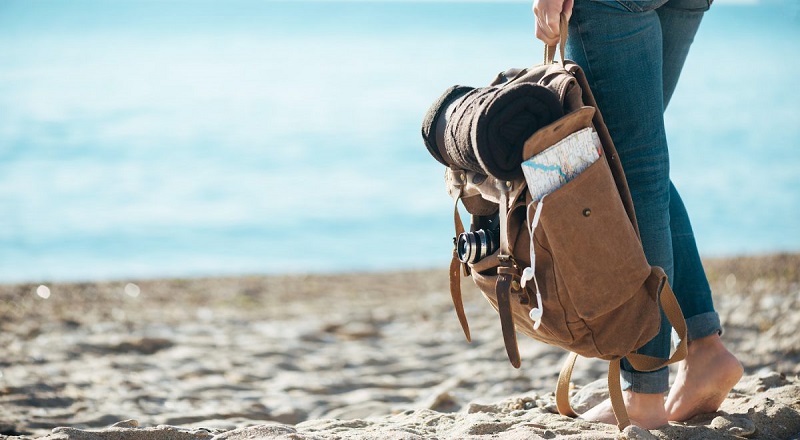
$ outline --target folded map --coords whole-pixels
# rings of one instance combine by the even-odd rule
[[[588,127],[570,135],[522,163],[523,172],[533,201],[538,201],[545,195],[550,193],[574,178],[600,157],[602,149],[600,140],[596,132],[592,128]]]

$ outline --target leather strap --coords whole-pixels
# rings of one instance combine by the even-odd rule
[[[575,363],[578,355],[571,351],[563,366],[558,378],[556,393],[556,404],[559,414],[574,418],[578,416],[571,406],[569,398],[569,386]]]
[[[657,290],[661,307],[680,339],[680,343],[671,357],[666,359],[634,353],[630,353],[626,357],[635,369],[641,371],[652,371],[684,359],[687,352],[687,326],[678,302],[665,276],[654,277],[659,284]],[[609,367],[608,386],[610,398],[620,431],[631,424],[623,401],[620,379],[620,366],[621,358],[610,361]],[[577,417],[577,413],[572,408],[569,401],[569,386],[577,355],[571,352],[559,375],[556,392],[556,403],[559,413],[571,417]],[[659,268],[654,268],[655,271],[663,271]]]
[[[496,285],[496,295],[498,303],[498,311],[501,322],[501,328],[507,355],[511,364],[516,368],[520,368],[521,364],[521,360],[518,348],[510,298],[511,283],[513,279],[513,268],[504,266],[508,263],[503,263],[498,269],[498,277]]]
[[[463,266],[464,276],[468,275],[467,266],[459,260],[456,247],[459,235],[464,232],[464,226],[458,208],[458,202],[461,198],[466,177],[464,172],[453,170],[453,177],[459,188],[458,192],[454,197],[454,222],[455,230],[454,245],[449,272],[449,280],[451,297],[453,302],[456,313],[467,341],[471,343],[471,337],[468,322],[465,313],[463,303],[461,287],[461,269]]]
[[[460,283],[460,279],[461,263],[458,258],[456,250],[454,249],[449,272],[450,278],[450,290],[451,296],[456,312],[458,318],[467,341],[471,343],[471,337],[468,322],[465,314]]]
[[[498,181],[500,196],[499,210],[500,234],[500,242],[498,258],[500,262],[495,290],[498,303],[498,310],[505,347],[510,363],[516,368],[520,368],[521,362],[516,336],[516,332],[511,307],[511,288],[512,282],[518,275],[518,270],[515,266],[507,236],[508,232],[508,223],[509,193],[512,189],[513,183],[509,181]]]
[[[554,61],[556,53],[556,46],[559,46],[562,65],[566,59],[565,56],[565,46],[568,34],[568,21],[565,14],[561,12],[560,19],[560,42],[556,45],[550,46],[545,44],[544,64],[552,64]]]
[[[620,431],[630,425],[630,420],[625,406],[621,388],[620,373],[620,359],[614,359],[609,362],[608,383],[609,395],[613,410],[617,421],[617,425]],[[569,398],[569,386],[575,363],[578,355],[571,352],[563,366],[559,375],[556,392],[556,404],[559,414],[571,417],[578,417],[578,415],[571,406]]]
[[[621,360],[617,359],[609,362],[608,384],[609,394],[612,406],[619,430],[621,431],[631,424],[623,399],[620,380],[620,366]]]
[[[639,371],[653,371],[668,365],[681,361],[686,357],[688,348],[687,326],[679,304],[665,276],[658,278],[659,285],[658,290],[660,305],[670,323],[680,339],[680,343],[671,357],[667,359],[649,356],[636,353],[630,353],[626,357],[633,367]]]

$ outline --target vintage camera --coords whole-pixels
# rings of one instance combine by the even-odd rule
[[[478,225],[481,229],[476,229],[470,232],[461,233],[456,239],[456,248],[458,257],[461,262],[474,264],[485,257],[494,253],[500,247],[500,233],[499,216],[491,217],[479,217]]]

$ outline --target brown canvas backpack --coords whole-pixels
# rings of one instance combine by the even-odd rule
[[[524,176],[498,178],[488,173],[462,168],[441,158],[446,152],[426,140],[426,144],[437,159],[447,164],[446,177],[447,190],[454,200],[454,219],[456,238],[465,231],[458,208],[459,200],[471,215],[471,230],[477,230],[493,213],[499,224],[499,246],[495,252],[473,263],[461,263],[454,248],[450,269],[450,289],[456,312],[466,337],[470,341],[470,332],[462,301],[460,282],[462,274],[471,278],[498,313],[508,358],[514,367],[519,368],[521,362],[516,339],[517,332],[571,352],[559,378],[556,394],[557,408],[562,415],[576,416],[569,403],[569,383],[576,355],[610,360],[608,380],[611,399],[620,430],[630,424],[622,398],[619,375],[621,358],[626,357],[638,371],[652,371],[684,358],[686,353],[686,325],[679,306],[662,269],[648,264],[639,239],[635,213],[623,170],[615,148],[581,68],[573,62],[564,59],[563,46],[567,35],[561,35],[561,62],[554,62],[556,47],[545,47],[545,64],[526,69],[513,69],[500,73],[491,84],[487,100],[521,84],[534,84],[545,87],[554,93],[563,109],[563,116],[537,130],[525,140],[519,163],[537,154],[577,131],[589,127],[595,131],[602,145],[601,157],[574,178],[539,201],[532,200]],[[681,341],[669,360],[637,354],[636,350],[658,334],[662,308]],[[423,136],[431,140],[438,121],[429,115],[423,125]]]

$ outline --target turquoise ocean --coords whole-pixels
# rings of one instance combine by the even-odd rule
[[[336,1],[174,1],[0,0],[0,282],[21,282],[410,269],[447,266],[452,248],[452,210],[443,182],[443,167],[429,156],[418,132],[428,106],[451,84],[485,85],[501,70],[540,63],[543,47],[533,36],[533,21],[528,2]],[[701,254],[713,257],[800,250],[800,4],[797,0],[717,1],[705,18],[666,117],[672,158],[672,175],[690,211]]]

